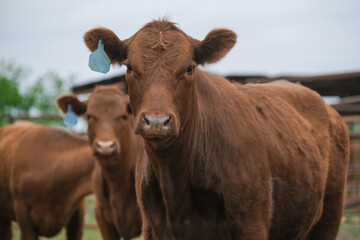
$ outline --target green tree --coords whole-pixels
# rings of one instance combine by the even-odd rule
[[[20,93],[18,88],[17,83],[3,76],[0,76],[0,114],[4,114],[8,113],[12,110],[10,109],[16,108],[20,106],[22,102],[22,97]]]
[[[32,86],[27,89],[23,95],[23,99],[22,104],[25,109],[32,109],[36,108],[40,113],[45,114],[58,114],[59,111],[56,105],[56,98],[61,94],[69,92],[71,87],[73,83],[74,76],[69,76],[66,78],[61,77],[60,75],[52,71],[50,71],[41,76],[40,76]]]
[[[47,114],[56,115],[60,114],[56,104],[56,98],[61,94],[69,92],[74,80],[74,76],[72,75],[65,77],[61,76],[53,71],[49,71],[35,79],[35,81],[30,81],[32,80],[28,70],[22,66],[12,62],[0,61],[0,115],[8,114],[13,116],[20,115],[49,115]],[[51,125],[54,121],[41,122]],[[0,118],[0,126],[4,124],[4,120]],[[55,121],[58,125],[60,121]]]

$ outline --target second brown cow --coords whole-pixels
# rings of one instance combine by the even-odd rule
[[[128,100],[124,93],[116,87],[97,86],[87,101],[81,103],[75,95],[64,95],[58,98],[57,102],[59,107],[65,112],[70,103],[74,112],[79,115],[86,115],[88,124],[88,134],[91,147],[97,160],[95,166],[92,178],[93,188],[96,198],[96,210],[95,208],[96,219],[103,237],[106,240],[123,238],[127,240],[140,235],[141,231],[141,222],[140,213],[136,202],[135,183],[135,168],[136,158],[139,146],[139,138],[133,133],[133,118]]]

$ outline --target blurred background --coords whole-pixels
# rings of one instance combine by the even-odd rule
[[[207,71],[219,74],[241,82],[264,82],[283,77],[297,81],[316,90],[341,113],[348,125],[351,133],[352,153],[347,195],[347,208],[339,239],[360,239],[360,124],[360,0],[297,0],[293,1],[277,0],[251,0],[164,1],[125,1],[107,0],[103,1],[35,0],[31,1],[19,0],[0,0],[0,126],[22,119],[65,128],[62,122],[62,117],[55,104],[56,97],[63,93],[75,92],[85,99],[96,82],[113,83],[123,82],[124,67],[114,65],[107,75],[91,71],[88,66],[89,53],[82,40],[83,33],[92,28],[102,26],[112,29],[122,40],[130,37],[147,22],[164,17],[178,24],[180,28],[192,37],[202,40],[208,32],[215,28],[224,27],[234,30],[238,36],[237,44],[220,63],[201,67]],[[87,231],[83,239],[100,239],[92,213],[93,197],[89,196],[88,200]],[[86,124],[83,120],[80,124],[69,130],[79,132],[86,132]],[[55,239],[64,239],[62,235]]]

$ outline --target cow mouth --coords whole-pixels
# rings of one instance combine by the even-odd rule
[[[112,152],[100,152],[95,150],[94,152],[93,150],[93,155],[97,157],[106,158],[110,158],[115,157],[119,154],[116,151]]]
[[[142,136],[146,141],[155,142],[160,142],[165,141],[174,136],[170,135],[161,135],[149,134],[151,135],[147,134],[142,134]]]
[[[176,141],[177,137],[176,135],[142,135],[142,136],[146,142],[154,148],[157,149],[165,149],[169,147]]]

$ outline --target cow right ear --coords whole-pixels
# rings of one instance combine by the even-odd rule
[[[76,115],[80,116],[86,113],[87,104],[88,103],[79,101],[79,100],[76,95],[72,94],[67,94],[59,97],[56,100],[58,108],[64,113],[65,113],[68,111],[68,107],[69,103],[71,105],[71,109]]]
[[[226,29],[215,29],[208,33],[204,40],[201,41],[195,40],[195,59],[197,63],[202,65],[217,62],[221,59],[232,49],[236,42],[237,36],[233,31]]]
[[[92,29],[85,33],[83,38],[86,45],[89,49],[92,53],[93,52],[98,48],[98,44],[100,39],[103,41],[104,45],[104,49],[112,64],[113,63],[119,63],[123,62],[126,58],[125,43],[118,38],[116,34],[109,29],[101,27],[100,28],[96,28]]]

